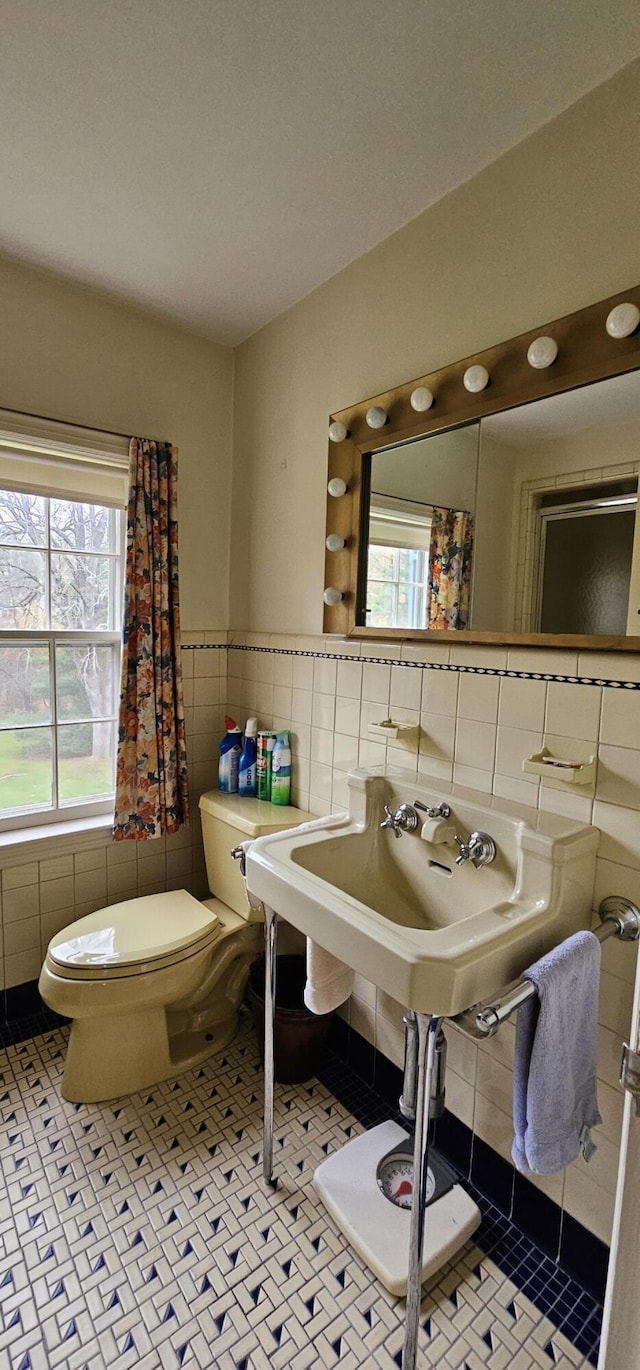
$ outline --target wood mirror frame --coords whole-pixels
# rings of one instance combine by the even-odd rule
[[[640,368],[640,328],[627,338],[613,339],[606,331],[607,316],[616,305],[629,301],[640,307],[640,285],[486,350],[332,414],[330,421],[341,421],[349,432],[341,443],[329,442],[328,480],[339,476],[347,485],[347,494],[337,498],[327,495],[326,535],[336,533],[346,541],[343,550],[325,553],[325,585],[341,590],[343,598],[337,605],[325,605],[323,631],[357,638],[578,647],[584,649],[640,651],[640,637],[459,630],[360,627],[356,622],[357,588],[363,583],[365,546],[361,538],[364,455],[390,446],[459,427],[491,415]],[[536,371],[527,360],[528,346],[537,338],[548,334],[558,343],[558,355],[551,367]],[[484,365],[491,379],[486,389],[475,395],[465,391],[462,378],[469,365]],[[410,395],[417,386],[428,386],[436,400],[426,413],[415,413],[410,404]],[[366,424],[366,411],[377,404],[389,415],[384,428],[374,430]]]

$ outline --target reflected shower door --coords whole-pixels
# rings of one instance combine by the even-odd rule
[[[630,579],[635,523],[635,508],[589,510],[542,514],[542,558],[538,631],[547,633],[626,634]]]

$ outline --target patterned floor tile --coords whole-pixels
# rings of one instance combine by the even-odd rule
[[[0,1370],[182,1370],[316,1370],[395,1370],[401,1359],[404,1305],[381,1288],[332,1224],[310,1182],[315,1166],[365,1127],[388,1116],[388,1109],[358,1082],[356,1113],[323,1082],[277,1088],[275,1126],[276,1191],[264,1185],[261,1173],[262,1076],[252,1031],[246,1018],[238,1036],[224,1054],[187,1075],[135,1096],[101,1106],[67,1104],[59,1095],[66,1029],[57,1027],[7,1045],[0,1053]],[[542,1265],[499,1213],[484,1203],[482,1232],[427,1283],[422,1308],[419,1365],[454,1370],[521,1370],[593,1364],[599,1326],[595,1303]],[[542,1281],[547,1296],[541,1307],[526,1294],[527,1282]],[[562,1310],[561,1330],[552,1319],[553,1306]],[[509,1277],[516,1266],[524,1280]]]

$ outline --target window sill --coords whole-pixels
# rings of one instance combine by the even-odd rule
[[[109,815],[102,814],[95,817],[65,821],[8,831],[0,833],[0,868],[22,864],[30,860],[37,860],[102,846],[111,843],[112,821]]]

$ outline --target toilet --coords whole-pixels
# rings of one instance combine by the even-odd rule
[[[274,808],[269,802],[210,791],[199,800],[208,883],[215,896],[200,902],[185,890],[138,897],[99,910],[62,929],[49,943],[39,982],[40,995],[49,1007],[72,1021],[61,1092],[70,1102],[96,1102],[133,1093],[194,1067],[225,1046],[234,1035],[251,963],[263,951],[263,914],[249,907],[239,864],[231,858],[231,850],[241,842],[293,827],[308,820],[311,816],[291,806]]]

